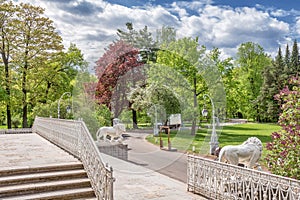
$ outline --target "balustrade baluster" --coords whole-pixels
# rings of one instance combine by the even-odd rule
[[[105,166],[100,157],[100,153],[93,140],[88,130],[83,121],[67,120],[58,119],[50,118],[44,118],[36,117],[32,130],[36,133],[40,135],[64,149],[72,154],[80,160],[81,160],[88,175],[91,181],[92,186],[98,199],[113,200],[113,184],[114,180],[113,175],[113,170],[107,166]]]

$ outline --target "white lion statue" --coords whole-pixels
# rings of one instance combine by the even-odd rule
[[[116,140],[120,141],[122,138],[122,133],[126,132],[126,129],[124,124],[119,123],[111,127],[103,127],[99,128],[96,134],[98,143],[102,138],[105,141],[109,141],[111,142]],[[109,140],[107,137],[108,135],[110,138]]]
[[[222,148],[221,149],[219,153],[219,160],[220,162],[224,162],[226,161],[231,164],[236,165],[240,163],[242,163],[249,168],[253,168],[257,167],[261,170],[258,163],[262,153],[263,146],[261,141],[256,137],[249,137],[245,142],[240,145],[233,146],[231,145],[226,146]]]

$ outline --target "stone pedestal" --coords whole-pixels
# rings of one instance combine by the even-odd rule
[[[104,153],[111,156],[124,160],[128,161],[128,145],[126,144],[121,143],[117,142],[98,141],[97,141],[96,144],[100,152],[100,153]]]

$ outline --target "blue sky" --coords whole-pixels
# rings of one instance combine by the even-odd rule
[[[250,41],[260,44],[269,55],[275,56],[279,46],[285,48],[286,44],[291,45],[294,39],[300,42],[300,0],[263,0],[259,1],[251,0],[202,0],[188,1],[154,0],[145,1],[139,0],[109,0],[105,1],[101,0],[14,0],[20,2],[27,2],[45,8],[45,12],[46,16],[53,20],[58,31],[63,38],[65,46],[68,47],[70,42],[75,43],[81,50],[92,67],[97,59],[103,54],[104,50],[116,37],[116,29],[125,29],[125,22],[133,22],[135,29],[140,29],[147,25],[150,31],[155,34],[156,30],[165,25],[173,27],[177,30],[177,37],[199,37],[199,43],[210,49],[217,46],[222,52],[222,56],[225,58],[230,56],[234,57],[240,44]]]

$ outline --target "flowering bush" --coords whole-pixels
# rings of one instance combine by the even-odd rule
[[[290,84],[291,90],[287,87],[280,91],[281,92],[274,97],[281,103],[282,114],[281,112],[278,123],[282,128],[280,131],[272,133],[272,142],[267,143],[267,148],[269,152],[266,159],[268,163],[270,169],[272,173],[293,178],[300,179],[300,114],[300,77],[295,77],[290,80]]]

